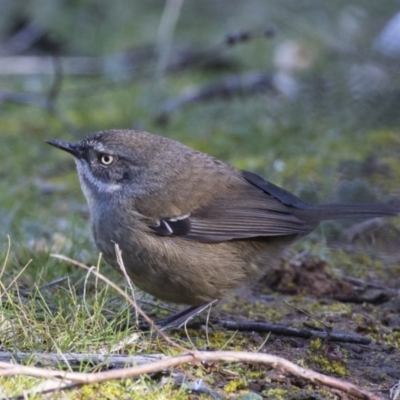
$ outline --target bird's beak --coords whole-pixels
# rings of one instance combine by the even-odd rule
[[[59,140],[46,140],[46,144],[47,143],[57,148],[65,151],[71,154],[75,157],[79,157],[80,153],[80,149],[78,144],[72,143],[67,142]]]

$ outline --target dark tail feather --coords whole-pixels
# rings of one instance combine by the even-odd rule
[[[394,204],[376,203],[374,204],[362,203],[356,204],[326,204],[313,206],[308,209],[300,211],[306,216],[307,216],[309,221],[318,222],[328,220],[362,218],[370,218],[388,216],[400,216],[400,204]]]

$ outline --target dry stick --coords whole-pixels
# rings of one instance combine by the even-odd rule
[[[52,257],[65,261],[89,271],[89,270],[96,276],[102,280],[110,286],[115,290],[122,296],[139,312],[149,325],[153,329],[168,343],[182,351],[187,352],[188,350],[178,344],[168,337],[152,320],[137,304],[133,299],[129,297],[126,293],[110,280],[99,272],[88,267],[84,264],[65,256],[58,254],[51,254]]]
[[[278,325],[261,322],[245,322],[223,321],[219,321],[220,326],[228,330],[248,331],[259,332],[271,332],[275,334],[304,338],[306,339],[313,338],[320,338],[338,342],[362,344],[363,345],[367,345],[371,343],[371,339],[362,336],[344,333],[320,331],[313,329],[299,329]]]
[[[136,304],[135,290],[133,286],[133,284],[126,270],[122,257],[122,252],[119,247],[119,246],[116,242],[114,246],[115,250],[117,262],[125,279],[127,283],[131,293],[131,297],[135,302]],[[137,309],[135,307],[135,313],[136,325],[139,325]]]
[[[175,58],[179,60],[166,66],[168,70],[174,72],[181,71],[185,66],[194,67],[203,65],[207,62],[216,58],[225,50],[241,43],[245,43],[251,40],[264,37],[268,38],[272,37],[274,33],[272,29],[255,29],[248,31],[239,31],[227,34],[221,42],[203,50],[199,49],[194,49],[195,53],[191,52],[181,61],[178,56],[180,55],[180,48],[173,49],[176,54]],[[54,64],[52,56],[2,56],[0,53],[0,75],[54,75]],[[107,63],[112,55],[107,55],[104,57],[72,57],[64,56],[58,58],[63,67],[63,75],[83,75],[104,74],[107,69]],[[143,49],[142,48],[124,51],[114,56],[121,62],[122,60],[124,68],[130,68],[135,71],[140,67],[144,67],[148,66],[149,60],[153,61],[156,55],[152,48],[153,46]],[[151,78],[154,76],[147,73],[142,76],[145,78]],[[171,26],[176,22],[172,21],[166,29],[171,30]],[[174,19],[178,16],[179,10],[174,11]],[[71,89],[67,92],[76,92]],[[162,26],[160,30],[166,30]]]
[[[199,87],[195,87],[189,91],[172,98],[167,99],[157,117],[157,122],[167,122],[170,115],[182,106],[216,98],[226,98],[235,96],[239,94],[251,94],[260,90],[264,91],[267,89],[274,92],[273,80],[272,75],[268,73],[256,71],[249,71],[244,73],[224,76],[224,77],[215,81]]]
[[[205,352],[195,351],[189,354],[183,354],[175,357],[171,357],[144,365],[127,368],[95,373],[85,373],[54,371],[40,368],[23,366],[0,362],[0,368],[5,369],[0,372],[0,376],[4,376],[27,375],[39,378],[53,378],[72,381],[77,383],[88,384],[97,383],[109,380],[121,379],[125,379],[144,374],[152,373],[169,368],[179,366],[187,363],[211,361],[243,362],[265,364],[282,370],[291,374],[296,377],[305,379],[315,384],[327,386],[331,388],[340,390],[359,399],[368,400],[382,400],[383,398],[376,394],[360,388],[354,384],[301,367],[287,360],[277,356],[266,354],[246,352],[227,351]]]
[[[319,319],[316,318],[316,317],[302,309],[286,301],[284,301],[284,304],[288,305],[288,306],[293,308],[301,313],[302,313],[310,318],[324,326],[328,331],[332,331],[333,327],[329,326]]]
[[[59,368],[63,364],[71,368],[79,366],[83,364],[88,364],[96,366],[99,364],[103,364],[108,368],[125,368],[129,366],[137,366],[164,359],[168,356],[162,354],[142,355],[129,355],[119,354],[113,355],[109,354],[87,353],[83,354],[79,353],[62,353],[10,352],[0,351],[0,362],[13,363],[22,363],[25,361],[35,364],[40,364],[47,367],[51,366]]]

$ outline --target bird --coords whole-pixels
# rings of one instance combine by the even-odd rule
[[[328,204],[314,205],[267,181],[255,173],[238,169],[212,156],[195,150],[175,140],[141,131],[115,129],[92,134],[75,144],[59,140],[46,140],[48,144],[69,153],[74,157],[81,187],[88,204],[94,241],[107,262],[120,271],[115,250],[115,243],[120,248],[125,269],[135,286],[161,300],[189,306],[176,320],[182,321],[196,314],[207,306],[243,286],[256,282],[272,267],[277,265],[294,242],[313,231],[322,221],[335,219],[364,218],[399,215],[400,205],[388,203]]]

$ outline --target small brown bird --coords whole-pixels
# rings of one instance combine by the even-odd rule
[[[93,233],[96,244],[108,262],[118,269],[115,252],[115,242],[119,245],[127,272],[134,283],[143,290],[162,300],[191,305],[193,310],[223,297],[229,292],[247,283],[257,281],[267,269],[276,264],[294,241],[310,232],[323,220],[347,218],[365,218],[399,214],[400,206],[390,204],[335,204],[311,205],[251,172],[239,170],[206,154],[196,151],[173,140],[143,132],[126,130],[111,130],[94,134],[77,143],[49,140],[49,144],[66,151],[74,156],[82,189],[89,205]]]

